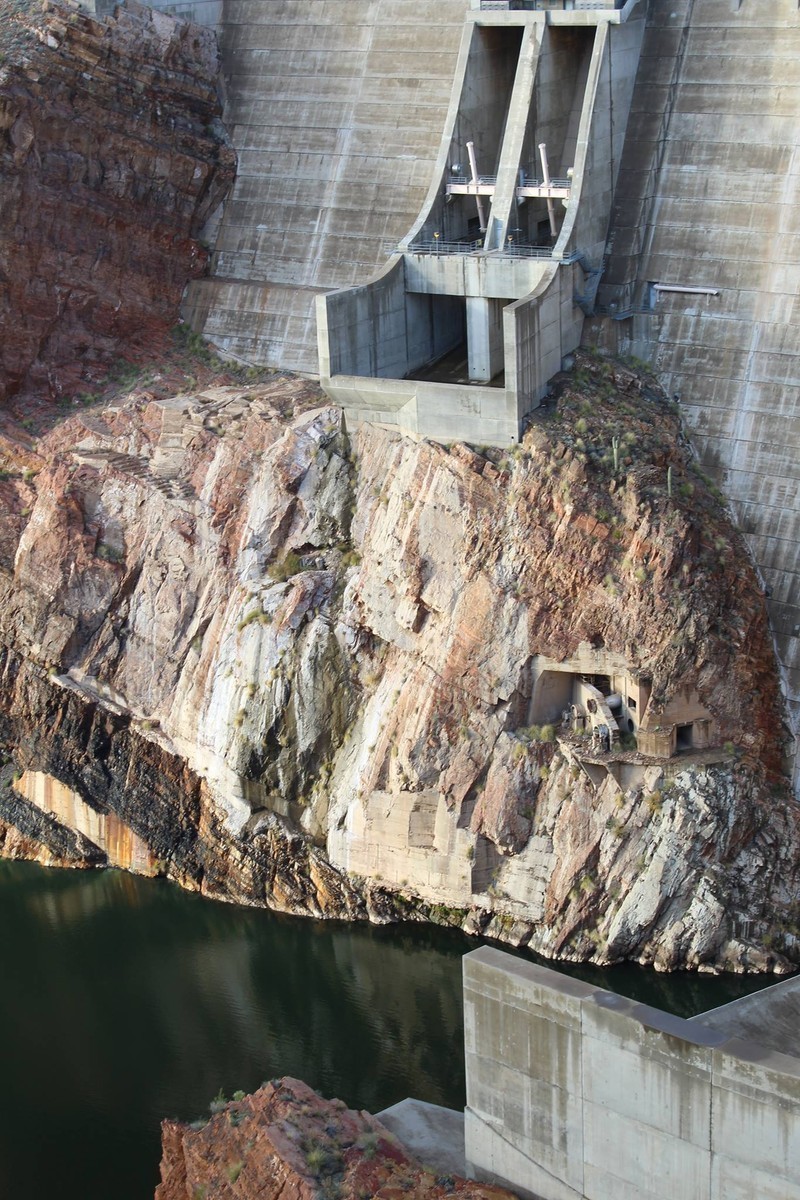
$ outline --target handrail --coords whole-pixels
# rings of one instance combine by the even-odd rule
[[[500,249],[500,253],[504,255],[510,255],[516,257],[524,257],[540,259],[551,259],[553,255],[552,247],[535,246],[517,243],[508,243]]]
[[[564,0],[481,0],[480,5],[481,10],[512,10],[545,11],[560,10],[591,11],[618,10],[624,8],[625,0],[569,0],[569,4]]]
[[[444,241],[440,238],[432,241],[416,241],[409,246],[398,246],[397,241],[386,241],[381,248],[385,258],[391,258],[392,254],[431,254],[434,258],[441,254],[486,254],[493,257],[530,258],[552,259],[554,263],[576,264],[583,257],[581,251],[577,250],[555,257],[552,246],[529,246],[522,242],[512,242],[493,250],[486,250],[482,238],[478,241]]]
[[[462,185],[460,186],[474,184],[476,181],[470,176],[452,174],[448,176],[446,182],[449,184]],[[477,185],[494,186],[497,182],[497,176],[478,175],[477,179]]]
[[[437,239],[431,241],[417,242],[408,247],[408,253],[438,255],[474,254],[484,249],[484,243],[483,239],[467,242],[451,242]]]
[[[549,185],[545,185],[544,181],[534,176],[529,176],[523,172],[519,186],[524,187],[542,187],[547,186],[564,189],[571,189],[573,182],[571,178],[550,178]]]
[[[505,256],[533,258],[569,264],[579,261],[582,256],[580,251],[574,251],[555,258],[553,248],[516,243],[507,244],[498,249],[486,250],[483,240],[450,242],[440,239],[414,243],[405,248],[395,243],[384,243],[382,249],[384,256],[388,257],[398,254],[415,254],[435,256],[471,255],[482,253],[492,256]]]

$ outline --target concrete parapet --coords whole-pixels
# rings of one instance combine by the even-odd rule
[[[698,1019],[686,1021],[484,946],[464,958],[464,977],[467,1096],[465,1127],[467,1162],[478,1177],[497,1179],[525,1195],[550,1200],[727,1200],[753,1197],[786,1200],[800,1199],[800,1059],[733,1036]]]

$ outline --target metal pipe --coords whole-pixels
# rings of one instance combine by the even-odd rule
[[[466,145],[472,176],[471,182],[477,188],[479,182],[474,147],[474,143],[470,140]],[[476,204],[479,222],[480,230],[485,233],[486,229],[486,222],[482,199],[476,192]]]
[[[667,292],[685,294],[709,295],[716,296],[720,294],[720,288],[698,286],[668,285],[666,284],[656,283],[651,286],[655,292]]]
[[[546,188],[551,187],[551,180],[550,176],[545,143],[540,143],[538,146],[542,168],[543,182]],[[555,213],[555,206],[552,197],[547,196],[547,202],[548,214],[551,234],[553,238],[557,238],[557,229]]]

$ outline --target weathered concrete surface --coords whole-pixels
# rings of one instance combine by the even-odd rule
[[[427,189],[442,130],[464,16],[464,0],[440,0],[433,9],[422,0],[352,0],[335,6],[320,0],[229,0],[225,8],[220,41],[228,96],[223,117],[239,156],[239,175],[216,236],[212,266],[214,277],[190,289],[185,310],[193,325],[229,353],[245,359],[308,372],[317,372],[315,294],[368,279],[385,259],[385,243],[398,240],[411,226]]]
[[[462,1176],[466,1175],[466,1165],[464,1143],[464,1114],[459,1112],[412,1098],[408,1098],[375,1115],[379,1121],[403,1143],[421,1162],[441,1175],[452,1174]]]
[[[623,309],[650,305],[649,282],[720,289],[718,296],[660,293],[652,311],[615,325],[616,345],[654,362],[669,392],[677,393],[703,462],[728,497],[770,591],[770,611],[795,724],[800,716],[800,495],[800,374],[797,351],[800,208],[800,11],[795,0],[740,0],[655,0],[650,5],[640,70],[615,202],[611,256],[600,298]]]
[[[697,1016],[692,1020],[733,1037],[749,1040],[775,1051],[800,1057],[800,978],[794,977],[769,988]]]
[[[593,13],[594,26],[585,23],[588,13],[558,12],[562,25],[549,25],[550,12],[472,12],[465,25],[448,115],[432,183],[421,213],[401,244],[402,253],[371,283],[317,298],[321,382],[326,391],[344,405],[350,424],[377,420],[417,435],[507,445],[519,441],[523,417],[540,401],[564,357],[580,342],[583,317],[599,275],[644,21],[619,22],[621,13]],[[534,178],[539,172],[537,142],[547,139],[554,176],[572,177],[567,209],[552,207],[552,256],[517,257],[512,244],[536,245],[548,210],[542,198],[517,203],[516,188],[521,174]],[[445,193],[468,138],[484,168],[496,171],[496,191],[481,202],[486,227],[476,228],[473,197]],[[469,383],[415,383],[404,404],[387,404],[387,388],[411,374],[424,379],[424,367],[465,340]],[[476,391],[475,385],[493,380],[502,386]],[[447,254],[439,254],[440,238],[450,246]]]
[[[736,1037],[701,1020],[686,1021],[485,947],[464,958],[467,1097],[465,1132],[468,1168],[545,1200],[753,1200],[799,1200],[800,1184],[800,1058]]]

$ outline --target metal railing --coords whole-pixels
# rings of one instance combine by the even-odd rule
[[[553,251],[552,247],[548,247],[529,245],[523,243],[507,242],[500,251],[503,255],[510,255],[516,257],[521,257],[539,259],[551,259],[553,255]]]
[[[592,11],[617,10],[624,7],[625,0],[481,0],[480,6],[482,10],[497,10],[502,11],[515,10],[538,11]]]
[[[400,246],[396,243],[384,243],[382,249],[384,257],[390,257],[397,254],[415,254],[437,256],[472,255],[482,253],[495,256],[506,256],[555,261],[571,265],[582,257],[580,251],[573,251],[554,259],[554,248],[514,242],[506,243],[502,248],[486,250],[483,239],[471,241],[446,241],[442,239],[433,239],[414,243],[406,248]]]
[[[459,175],[449,175],[446,181],[447,183],[462,186],[470,185],[474,182],[471,176]],[[495,186],[497,182],[497,176],[491,176],[479,175],[477,178],[477,184],[481,186]]]
[[[548,184],[536,177],[527,175],[523,173],[519,186],[524,187],[543,187],[548,186],[554,188],[565,189],[570,190],[574,181],[570,178],[551,178]]]
[[[458,241],[452,242],[441,239],[414,243],[408,248],[408,253],[435,255],[448,255],[473,254],[481,251],[485,248],[483,239],[472,241]]]

